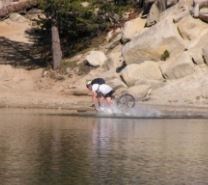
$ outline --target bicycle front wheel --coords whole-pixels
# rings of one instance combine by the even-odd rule
[[[116,102],[119,109],[123,110],[133,108],[135,105],[135,100],[134,96],[130,95],[132,94],[125,93],[127,94],[124,94],[119,97],[118,98]]]

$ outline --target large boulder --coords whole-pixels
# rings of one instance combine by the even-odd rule
[[[202,48],[200,47],[201,48],[197,47],[194,47],[192,48],[187,51],[188,55],[192,58],[192,60],[195,64],[200,65],[204,64],[204,61],[202,53]]]
[[[151,87],[148,85],[138,85],[131,87],[126,91],[135,97],[136,98],[144,98],[148,93],[149,92],[151,91]]]
[[[12,13],[9,15],[9,19],[14,22],[19,23],[23,23],[28,21],[25,17],[18,13]]]
[[[131,40],[135,35],[140,33],[143,29],[145,24],[145,20],[140,18],[141,17],[138,17],[136,18],[126,22],[124,25],[122,32],[122,41],[125,42]]]
[[[200,65],[205,63],[208,64],[208,60],[207,56],[208,57],[206,52],[208,40],[208,27],[206,31],[207,32],[202,32],[196,40],[191,44],[190,45],[187,52],[191,57],[195,64],[196,64]]]
[[[208,24],[208,6],[205,8],[201,8],[199,12],[199,18],[203,21],[207,22]]]
[[[158,7],[157,4],[157,2],[155,2],[151,7],[150,11],[147,17],[147,20],[145,26],[149,27],[155,24],[159,21],[160,14],[161,12]]]
[[[194,1],[193,6],[193,17],[198,18],[199,18],[204,21],[207,22],[208,22],[208,0],[194,0],[193,3]]]
[[[165,79],[160,80],[162,79],[157,80],[147,79],[140,79],[135,82],[135,86],[140,85],[144,85],[149,86],[153,89],[155,89],[165,85],[166,81]]]
[[[172,57],[166,61],[161,64],[161,70],[164,77],[168,79],[176,79],[184,77],[191,74],[195,71],[194,66],[194,64],[191,57],[188,53],[184,52],[184,53],[177,55],[179,56],[173,57]]]
[[[115,90],[119,89],[120,88],[125,88],[126,86],[121,80],[121,79],[117,77],[118,78],[114,78],[107,80],[107,83]]]
[[[185,44],[178,31],[177,26],[173,23],[172,19],[166,19],[163,20],[147,30],[143,32],[128,43],[124,46],[122,52],[125,60],[127,64],[136,63],[141,63],[145,61],[146,60],[152,60],[159,61],[164,51],[169,51],[170,55],[174,55],[179,53],[183,51],[185,48]]]
[[[104,52],[100,51],[91,51],[86,57],[85,59],[89,65],[94,66],[92,67],[96,67],[103,66],[108,60],[108,59]]]
[[[127,65],[127,67],[121,71],[121,77],[128,86],[133,86],[139,80],[161,80],[162,78],[162,76],[158,63],[156,63],[152,61],[145,61],[144,63],[140,64],[133,64]]]
[[[108,56],[110,60],[110,62],[108,62],[108,64],[109,68],[113,68],[117,69],[116,68],[121,65],[122,58],[121,53],[121,45],[119,45],[117,46],[108,53]]]
[[[177,18],[181,17],[182,19],[183,15],[187,15],[190,14],[190,8],[193,2],[193,0],[179,0],[181,1],[176,0],[174,3],[174,0],[173,1],[172,3],[175,4],[175,5],[167,9],[163,12],[162,12],[160,16],[160,20],[166,19],[166,17],[171,17],[175,20],[181,20]]]
[[[193,41],[194,42],[204,34],[208,29],[208,25],[200,20],[198,19],[194,19],[191,15],[187,15],[189,16],[186,16],[177,23],[178,28],[183,39],[185,39],[190,45]]]
[[[114,48],[120,44],[120,41],[122,37],[122,34],[120,33],[118,34],[114,37],[113,38],[105,47],[107,50],[110,50]]]
[[[185,77],[180,79],[167,81],[166,85],[163,86],[152,91],[151,96],[152,104],[155,99],[156,104],[158,102],[162,104],[171,104],[169,103],[185,105],[186,104],[191,104],[198,106],[201,104],[199,103],[205,102],[204,105],[208,103],[208,83],[207,68],[206,70],[202,70],[196,71],[193,75],[189,75]]]
[[[121,29],[119,28],[111,30],[107,33],[106,40],[107,42],[111,42],[117,35],[121,33]]]
[[[208,48],[203,48],[202,51],[202,55],[205,63],[208,64]]]

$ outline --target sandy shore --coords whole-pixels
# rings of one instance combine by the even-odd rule
[[[0,107],[0,113],[6,115],[25,114],[51,116],[68,116],[85,117],[104,118],[133,119],[208,119],[208,113],[207,115],[208,108],[201,107],[175,106],[155,105],[137,104],[137,108],[129,112],[127,111],[123,113],[98,112],[88,106],[80,104],[79,106],[72,105],[61,108],[54,106],[50,106],[50,105],[46,107],[42,105],[28,105],[30,106],[24,105],[16,105],[16,107],[12,105],[5,107],[5,105]]]

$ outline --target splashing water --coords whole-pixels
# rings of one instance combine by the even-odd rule
[[[124,109],[119,108],[114,102],[113,104],[109,106],[110,105],[102,104],[101,106],[97,106],[96,109],[101,115],[104,114],[115,116],[119,115],[120,116],[137,117],[159,117],[163,114],[160,111],[146,106],[144,105],[136,105],[132,108]]]

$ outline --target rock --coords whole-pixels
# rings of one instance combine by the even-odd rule
[[[36,8],[34,8],[30,9],[27,13],[28,14],[40,14],[44,12],[40,9]]]
[[[137,82],[135,81],[142,80],[160,80],[162,79],[162,75],[158,64],[152,61],[145,61],[144,63],[140,64],[133,64],[127,65],[127,67],[121,71],[121,77],[128,86],[132,86]]]
[[[208,22],[208,0],[194,0],[193,5],[193,17],[202,19],[204,21]]]
[[[121,45],[119,45],[117,46],[108,53],[108,56],[111,62],[108,62],[109,68],[117,68],[120,64],[122,59],[121,52]]]
[[[108,59],[106,55],[105,56],[104,52],[100,51],[92,51],[86,56],[85,60],[89,63],[88,64],[94,67],[102,66],[106,63]]]
[[[208,48],[203,48],[202,51],[202,55],[205,63],[208,64]]]
[[[122,79],[116,78],[110,80],[108,80],[107,83],[108,84],[115,90],[119,89],[120,88],[124,88],[127,86],[120,80]]]
[[[199,18],[203,21],[207,23],[208,23],[208,7],[206,8],[201,8],[199,12]]]
[[[189,46],[187,53],[190,55],[194,62],[196,64],[200,65],[205,63],[208,64],[206,59],[206,55],[207,56],[205,51],[207,47],[208,37],[208,27],[207,30],[204,31],[200,34],[199,32],[199,37],[192,42]]]
[[[187,51],[187,53],[192,59],[195,64],[200,65],[204,64],[204,61],[202,53],[202,48],[195,47],[190,49]]]
[[[33,8],[27,12],[25,16],[26,18],[34,22],[32,22],[33,25],[37,25],[37,22],[33,21],[35,20],[46,19],[46,16],[42,10],[37,8]]]
[[[107,42],[111,42],[112,40],[113,39],[119,34],[121,33],[121,29],[119,28],[115,29],[117,30],[112,30],[107,33],[106,40]]]
[[[178,53],[183,51],[185,47],[185,44],[178,31],[176,26],[173,22],[172,19],[167,18],[158,23],[154,26],[143,32],[125,45],[123,48],[122,53],[127,64],[136,63],[141,63],[145,61],[146,60],[152,60],[159,61],[161,57],[161,56],[164,52],[166,50],[172,55],[178,54]]]
[[[122,40],[125,44],[125,42],[131,40],[135,35],[140,33],[143,29],[145,24],[145,20],[140,18],[141,17],[138,17],[136,18],[126,22],[124,25],[122,32]]]
[[[208,5],[207,7],[201,8],[199,12],[199,14],[208,14]]]
[[[172,18],[175,23],[179,21],[184,17],[188,15],[190,15],[190,9],[192,2],[192,0],[180,0],[176,5],[171,7],[171,8],[166,9],[165,11],[161,13],[160,17],[160,21],[167,18],[167,17],[171,18],[172,16]]]
[[[161,20],[160,18],[163,12],[166,12],[167,8],[171,8],[169,7],[174,5],[179,1],[175,0],[156,0],[152,5],[149,12],[145,26],[149,27],[155,24],[160,20]]]
[[[162,64],[161,65],[161,70],[164,77],[168,79],[175,79],[185,77],[185,76],[193,74],[194,70],[195,71],[193,62],[189,54],[185,52],[184,53],[177,55],[179,56],[173,57],[171,58],[166,61]]]
[[[119,34],[117,34],[115,38],[113,38],[111,42],[108,44],[107,44],[105,48],[109,50],[115,48],[118,44],[119,46],[121,38],[122,36],[120,32]]]
[[[162,80],[154,80],[144,79],[140,79],[135,82],[135,86],[138,85],[147,85],[151,87],[153,89],[155,89],[161,87],[165,85],[165,80],[164,79]]]
[[[152,88],[148,85],[138,85],[131,87],[126,91],[135,97],[137,99],[139,98],[140,99],[144,98],[148,93],[151,89]]]
[[[186,11],[182,12],[175,16],[174,17],[173,19],[174,23],[177,23],[182,19],[187,16],[189,16],[189,12],[187,9]]]
[[[197,71],[191,75],[186,76],[186,77],[175,80],[171,80],[167,81],[166,85],[163,86],[152,91],[151,96],[151,100],[165,104],[171,102],[175,104],[176,102],[179,104],[184,105],[184,102],[188,100],[189,102],[194,101],[198,96],[197,100],[199,97],[204,98],[206,98],[208,93],[208,76],[206,75],[208,71],[206,70],[204,71]],[[194,105],[199,106],[200,101],[197,101]]]
[[[208,28],[207,24],[203,22],[198,19],[194,19],[191,15],[187,15],[189,16],[185,16],[181,21],[180,20],[177,24],[179,31],[183,39],[185,39],[187,42],[187,44],[191,44],[191,42],[195,42],[197,39],[201,37],[201,35],[208,30]]]
[[[23,23],[28,21],[25,17],[17,13],[12,13],[9,15],[9,19],[14,22],[16,22]]]
[[[147,17],[147,20],[145,26],[148,27],[149,27],[157,23],[159,19],[160,15],[160,11],[157,5],[156,4],[155,2],[151,7],[150,11]]]

